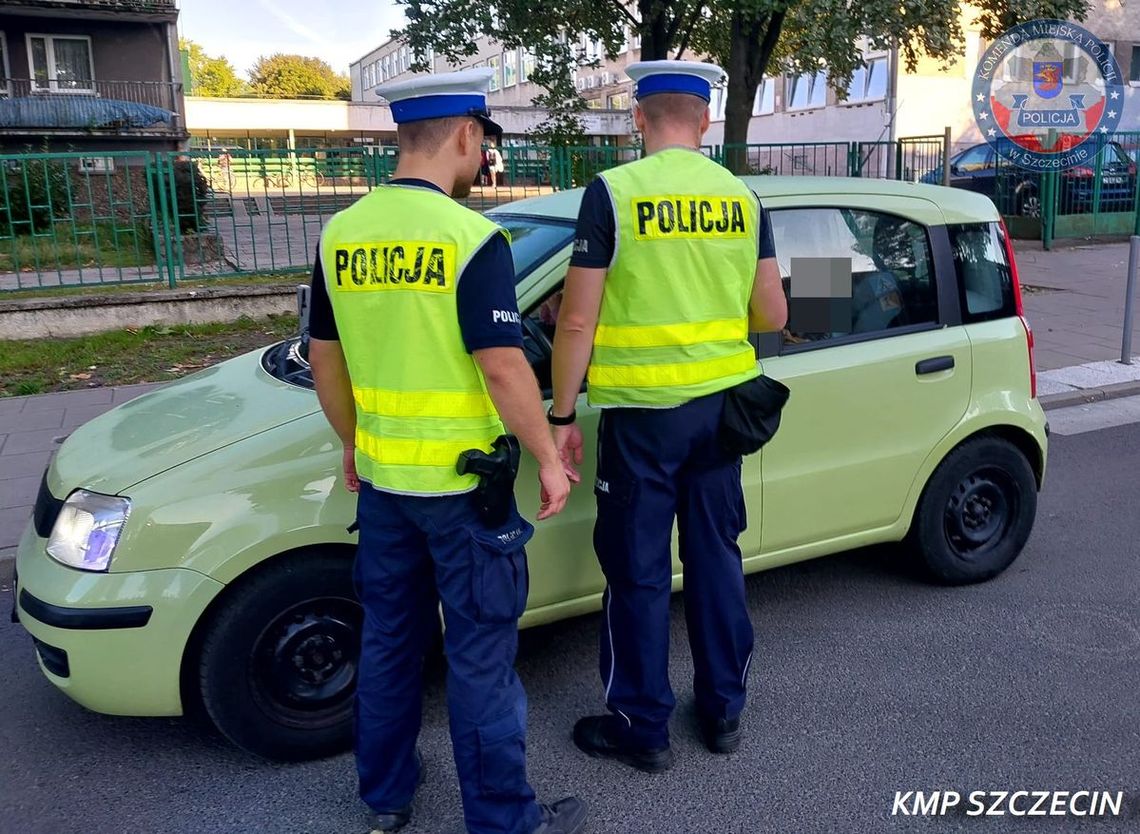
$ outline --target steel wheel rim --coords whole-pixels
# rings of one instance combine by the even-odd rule
[[[975,560],[996,548],[1005,538],[1012,526],[1019,506],[1016,486],[1011,476],[1003,470],[989,466],[976,469],[962,478],[950,495],[944,514],[943,525],[946,538],[955,555],[965,560]]]
[[[285,725],[307,728],[333,725],[351,717],[359,660],[362,609],[354,600],[332,597],[320,597],[297,603],[276,616],[259,635],[254,644],[250,667],[250,686],[255,700],[263,710],[275,720]]]

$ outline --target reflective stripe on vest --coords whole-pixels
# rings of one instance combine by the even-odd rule
[[[618,237],[614,259],[608,270],[588,374],[588,396],[591,404],[602,406],[670,406],[725,389],[760,374],[753,348],[748,340],[747,314],[758,258],[759,204],[752,192],[730,172],[695,151],[668,148],[643,159],[600,173],[611,195]]]
[[[432,495],[466,492],[477,486],[477,477],[455,473],[459,453],[474,448],[489,451],[495,438],[505,432],[477,364],[465,349],[458,323],[456,292],[465,264],[492,235],[507,233],[489,220],[432,190],[397,186],[379,187],[327,223],[320,244],[322,267],[350,377],[357,415],[356,463],[359,476],[379,489],[405,494]]]

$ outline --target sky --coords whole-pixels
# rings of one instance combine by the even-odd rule
[[[179,35],[201,44],[209,55],[224,55],[243,77],[258,57],[278,52],[301,54],[324,59],[339,73],[348,74],[348,65],[388,39],[390,31],[404,23],[403,10],[391,0],[226,0],[181,0]]]

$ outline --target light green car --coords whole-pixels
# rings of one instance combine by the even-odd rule
[[[173,717],[201,705],[223,733],[242,747],[271,758],[302,760],[349,747],[360,613],[352,587],[354,497],[342,487],[340,446],[318,407],[305,359],[307,340],[297,338],[226,362],[122,405],[73,432],[49,468],[17,558],[17,614],[34,639],[47,678],[81,704],[100,713]],[[991,578],[1013,562],[1030,534],[1046,463],[1048,424],[1036,398],[1031,332],[1024,318],[1010,241],[989,198],[929,185],[857,179],[763,177],[747,180],[770,210],[776,248],[792,301],[789,331],[754,337],[763,370],[792,389],[780,430],[770,444],[743,464],[749,526],[741,542],[748,573],[870,544],[906,541],[915,562],[938,582],[963,583]],[[528,355],[542,384],[549,387],[552,324],[570,253],[580,191],[513,203],[492,213],[512,234]],[[591,544],[596,504],[589,486],[580,486],[561,515],[540,524],[529,549],[531,587],[524,627],[597,610],[604,584]],[[533,519],[539,502],[535,464],[525,458],[516,488],[523,514]],[[584,430],[592,436],[598,419],[581,398],[578,407]],[[591,454],[582,474],[586,485],[593,483]]]

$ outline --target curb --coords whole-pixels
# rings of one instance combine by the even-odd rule
[[[1038,398],[1043,409],[1047,411],[1077,405],[1082,405],[1140,394],[1140,380],[1108,385],[1097,388],[1081,389],[1056,394],[1044,395]]]

